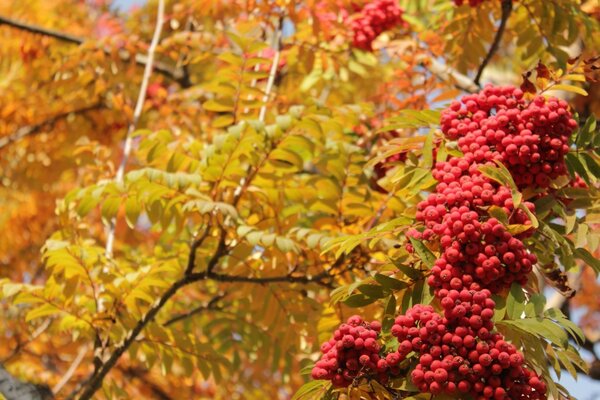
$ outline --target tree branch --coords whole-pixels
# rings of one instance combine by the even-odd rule
[[[0,138],[0,150],[11,143],[18,141],[26,137],[35,135],[41,132],[45,127],[50,126],[57,122],[57,121],[65,118],[74,113],[78,114],[100,109],[105,106],[101,103],[95,103],[97,104],[88,105],[78,109],[70,110],[66,112],[58,114],[46,120],[34,125],[25,126],[18,129],[17,131],[10,135]]]
[[[66,372],[61,379],[52,389],[53,394],[56,395],[64,386],[71,378],[83,360],[88,350],[88,346],[82,346],[79,351],[72,363]]]
[[[157,18],[153,35],[150,46],[148,50],[147,60],[133,116],[133,119],[129,126],[125,139],[122,159],[117,171],[115,179],[116,183],[122,183],[124,178],[124,174],[128,159],[132,150],[133,142],[132,134],[136,129],[141,116],[146,96],[147,89],[153,66],[155,52],[159,41],[162,30],[162,26],[164,22],[164,0],[159,0],[158,7]],[[106,244],[106,254],[107,258],[112,258],[115,234],[116,222],[116,218],[113,218],[110,222],[108,229]]]
[[[185,272],[185,276],[191,274],[195,266],[196,254],[197,249],[201,247],[204,241],[210,233],[211,227],[210,222],[206,227],[204,232],[202,236],[193,241],[190,247],[190,251],[187,265]]]
[[[479,85],[474,82],[467,76],[459,72],[447,65],[445,65],[433,58],[429,58],[426,62],[422,62],[423,67],[427,69],[432,73],[443,81],[453,81],[456,88],[464,91],[470,93],[476,92],[480,89]]]
[[[282,33],[283,17],[280,17],[276,31],[274,33],[273,44],[275,51],[272,62],[265,91],[263,98],[263,104],[260,109],[259,114],[259,121],[265,122],[264,121],[266,115],[267,103],[274,84],[280,57],[280,50],[281,44],[280,44]]]
[[[0,25],[5,25],[17,29],[54,38],[58,40],[72,44],[80,45],[86,41],[86,39],[50,29],[45,28],[35,25],[18,21],[4,16],[0,16]],[[155,61],[153,65],[154,70],[164,76],[175,81],[184,88],[191,87],[191,82],[182,69],[173,68],[167,64]],[[147,65],[149,61],[145,55],[137,54],[135,57],[136,64],[143,66]],[[122,61],[129,61],[131,57],[127,52],[118,52]],[[112,54],[112,50],[106,47],[103,51],[107,54]]]
[[[150,389],[157,399],[162,400],[171,400],[172,398],[157,384],[150,379],[146,378],[146,371],[137,368],[131,367],[126,368],[122,368],[121,371],[129,377],[138,379],[145,385]]]
[[[505,30],[508,19],[512,11],[512,0],[502,0],[501,6],[502,10],[501,18],[499,27],[494,38],[494,40],[487,54],[479,68],[474,81],[475,84],[480,85],[480,80],[484,70],[496,52],[501,42],[502,37]]]
[[[325,271],[313,276],[295,276],[292,274],[288,274],[280,276],[262,277],[251,277],[231,275],[221,274],[213,272],[206,274],[207,279],[220,282],[239,283],[267,284],[268,283],[280,283],[284,282],[291,283],[297,283],[308,284],[313,283],[327,287],[331,286],[324,280],[330,278],[329,274]],[[192,274],[193,279],[198,275],[203,275],[205,274]]]
[[[0,25],[5,25],[32,33],[39,34],[57,39],[62,41],[79,45],[83,43],[84,39],[69,34],[54,30],[41,27],[35,25],[22,22],[2,16],[0,16]]]
[[[223,293],[225,294],[220,294],[215,296],[207,303],[199,306],[185,313],[176,316],[166,321],[162,326],[168,326],[175,323],[180,321],[202,313],[205,311],[217,309],[216,304],[221,300],[226,297],[227,293]]]
[[[170,298],[181,288],[192,282],[189,276],[181,279],[172,284],[167,290],[152,306],[129,333],[121,344],[116,347],[108,359],[91,379],[87,383],[79,399],[82,400],[89,400],[101,386],[104,378],[115,365],[124,352],[128,349],[147,324],[154,319],[154,318]]]

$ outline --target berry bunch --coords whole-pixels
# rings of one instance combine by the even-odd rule
[[[489,178],[481,172],[481,167],[500,161],[507,167],[518,187],[547,191],[551,180],[566,174],[565,155],[568,151],[568,138],[576,126],[566,102],[553,98],[536,97],[531,101],[526,101],[521,90],[516,88],[487,86],[481,93],[465,96],[442,113],[442,130],[449,139],[455,139],[464,155],[436,163],[431,175],[438,181],[434,192],[417,205],[416,219],[424,225],[422,231],[411,227],[406,235],[427,241],[440,250],[441,256],[436,262],[427,281],[442,306],[443,314],[437,314],[431,306],[417,305],[395,319],[391,332],[399,341],[398,351],[387,355],[385,369],[380,369],[378,362],[370,361],[371,353],[365,358],[364,371],[377,372],[379,379],[387,380],[387,358],[400,361],[413,352],[420,358],[410,377],[422,392],[454,394],[467,393],[477,400],[546,399],[546,385],[535,372],[525,366],[523,356],[514,345],[506,342],[501,334],[495,331],[493,320],[495,304],[491,296],[511,286],[513,282],[525,284],[537,258],[525,248],[522,239],[533,233],[533,227],[513,233],[496,218],[489,216],[493,206],[502,211],[510,224],[531,225],[528,214],[514,204],[511,189]],[[347,369],[313,371],[313,376],[345,382],[358,374],[345,378],[351,368],[342,363]],[[344,348],[338,343],[345,338],[340,329],[322,351],[327,352],[334,346]],[[525,202],[528,212],[534,212],[534,204]],[[350,359],[363,356],[354,350]],[[356,317],[355,327],[363,323],[361,318]],[[337,352],[327,357],[340,360]]]
[[[488,399],[540,399],[545,397],[545,384],[531,371],[524,366],[524,359],[515,346],[504,341],[500,333],[491,333],[494,304],[489,291],[485,289],[477,292],[463,291],[453,291],[444,299],[456,299],[450,304],[445,304],[445,317],[440,317],[431,306],[417,305],[407,311],[406,315],[397,317],[391,333],[399,339],[398,356],[402,357],[415,350],[420,355],[418,364],[411,373],[411,379],[421,391],[436,394],[445,393],[451,395],[468,393],[475,398]]]
[[[358,13],[354,15],[350,21],[350,26],[354,33],[353,42],[353,46],[368,51],[372,51],[372,43],[381,33],[398,25],[403,22],[402,16],[403,12],[399,7],[396,0],[375,0],[365,5]]]
[[[577,125],[568,108],[568,104],[563,100],[538,96],[531,101],[526,101],[521,90],[510,86],[504,87],[487,86],[481,93],[463,96],[460,102],[456,101],[442,113],[441,126],[444,133],[451,139],[458,139],[458,144],[465,157],[472,157],[476,162],[496,160],[502,161],[511,172],[518,188],[532,187],[547,188],[551,180],[567,173],[564,158],[569,149],[568,138]]]
[[[333,338],[322,344],[321,349],[323,355],[312,370],[312,378],[317,379],[331,380],[335,387],[347,387],[356,379],[375,377],[381,383],[387,382],[390,375],[397,375],[399,371],[398,363],[405,358],[399,357],[397,353],[391,353],[384,356],[380,355],[381,347],[378,341],[381,330],[381,325],[377,320],[367,324],[360,316],[352,316],[334,332]]]

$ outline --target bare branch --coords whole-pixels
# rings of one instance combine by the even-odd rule
[[[172,398],[156,383],[151,379],[147,378],[147,371],[143,370],[139,368],[131,367],[121,368],[119,369],[125,374],[131,378],[135,378],[139,379],[142,383],[150,389],[157,399],[162,400],[171,400]]]
[[[151,43],[149,48],[143,76],[133,116],[133,119],[129,126],[127,134],[125,139],[122,159],[117,171],[115,179],[116,183],[122,183],[124,178],[124,172],[132,149],[133,141],[132,135],[135,130],[140,119],[152,70],[156,48],[158,44],[162,30],[162,26],[164,22],[164,0],[159,0],[158,7],[157,19],[154,32]],[[106,256],[111,259],[113,252],[116,222],[116,218],[112,218],[108,230],[106,245]]]
[[[83,360],[85,356],[88,351],[88,346],[82,346],[79,351],[72,363],[66,372],[61,379],[52,389],[53,394],[55,395],[60,392],[60,391],[64,386],[71,378]]]
[[[192,244],[190,247],[190,254],[189,254],[187,266],[185,271],[185,275],[191,274],[195,265],[196,253],[197,249],[201,247],[204,241],[208,236],[210,232],[211,228],[210,222],[206,227],[205,230],[201,236],[192,242]]]
[[[487,54],[479,68],[474,81],[475,84],[479,85],[481,77],[486,67],[496,52],[501,42],[503,34],[505,30],[508,19],[512,11],[512,0],[502,0],[502,12],[500,24],[495,36],[492,44]]]
[[[471,93],[477,92],[480,88],[477,84],[472,81],[469,77],[459,72],[447,65],[445,65],[433,58],[430,58],[422,65],[443,81],[452,81],[455,87],[466,92]]]
[[[290,274],[282,276],[268,277],[261,278],[255,277],[234,276],[210,272],[213,270],[208,268],[205,272],[189,274],[180,279],[172,284],[160,298],[153,304],[145,315],[140,319],[136,325],[127,335],[124,341],[115,348],[112,353],[95,374],[90,377],[83,386],[83,392],[79,398],[81,400],[89,400],[101,386],[104,378],[116,364],[124,352],[128,349],[148,323],[154,319],[158,313],[171,297],[172,297],[182,288],[193,283],[206,280],[211,280],[223,282],[239,282],[260,284],[284,282],[305,284],[309,284],[313,283],[329,287],[328,281],[332,278],[326,271],[313,276],[297,276]],[[216,265],[221,258],[228,252],[226,246],[218,246],[214,254],[209,263]],[[188,257],[191,258],[196,250],[191,248],[190,253]]]
[[[46,120],[34,125],[25,126],[18,129],[17,131],[10,135],[0,138],[0,150],[10,144],[42,132],[44,128],[51,126],[58,121],[67,117],[72,114],[77,114],[100,109],[105,106],[101,103],[96,103],[91,105],[87,105],[81,108],[67,111],[63,113],[60,113]]]
[[[2,16],[0,16],[0,25],[5,25],[17,29],[54,38],[61,41],[77,45],[84,43],[87,39],[75,36],[58,31],[19,21]],[[154,70],[162,75],[179,83],[182,87],[187,88],[191,86],[191,82],[189,78],[182,69],[175,69],[164,63],[153,61],[153,66]],[[135,56],[135,62],[139,65],[143,66],[147,65],[149,61],[146,56],[139,54]],[[131,60],[128,52],[119,52],[119,57],[125,62]],[[105,48],[104,52],[108,54],[112,53],[111,48]]]
[[[262,277],[253,277],[230,275],[215,273],[210,273],[206,275],[206,279],[222,282],[235,283],[233,282],[244,283],[262,284],[273,283],[295,283],[308,284],[313,283],[327,287],[331,287],[327,282],[331,276],[325,271],[313,276],[304,275],[298,276],[292,274],[288,274],[280,276]],[[191,277],[195,278],[195,276],[200,274],[196,274]]]
[[[185,313],[176,316],[166,321],[163,325],[168,326],[172,324],[183,320],[202,313],[206,311],[211,310],[218,309],[216,304],[228,294],[226,293],[222,294],[219,294],[215,296],[207,303],[199,306]]]
[[[57,39],[66,42],[81,45],[84,41],[84,39],[69,34],[54,30],[41,27],[35,25],[22,22],[2,16],[0,16],[0,25],[5,25],[32,33],[39,34]]]
[[[274,84],[280,57],[280,44],[282,32],[283,17],[280,17],[277,29],[274,33],[273,44],[275,51],[272,62],[267,83],[264,96],[263,97],[263,104],[261,107],[259,114],[259,121],[264,121],[266,115],[267,103]]]

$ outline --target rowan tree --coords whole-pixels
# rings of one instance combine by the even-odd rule
[[[174,398],[288,399],[571,398],[553,376],[586,374],[600,380],[598,304],[600,185],[599,85],[600,5],[596,0],[356,0],[289,1],[285,0],[153,0],[126,11],[106,0],[7,1],[0,2],[0,227],[0,318],[0,396],[7,399]]]

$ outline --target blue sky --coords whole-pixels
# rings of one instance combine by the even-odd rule
[[[123,10],[126,10],[135,5],[140,5],[144,4],[147,0],[114,0],[113,3],[114,5]]]

